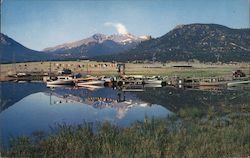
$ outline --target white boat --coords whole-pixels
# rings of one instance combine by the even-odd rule
[[[240,86],[241,85],[250,84],[250,83],[249,79],[248,81],[236,81],[228,82],[227,85],[229,87]]]
[[[160,84],[146,84],[145,83],[144,88],[158,88],[163,86]]]
[[[94,85],[104,85],[105,81],[101,80],[90,80],[86,81],[81,81],[75,84],[78,86]]]
[[[101,77],[100,80],[102,80],[106,82],[111,82],[113,80],[112,77]]]
[[[62,85],[58,84],[47,84],[47,88],[68,88],[72,89],[74,85],[68,85],[66,84],[67,85],[60,84]]]
[[[199,82],[199,86],[222,86],[227,84],[227,82],[225,81],[220,81],[216,82],[218,81],[214,82],[210,82],[203,81]]]
[[[144,80],[144,83],[147,84],[162,84],[162,80],[154,79],[150,79],[148,80]]]
[[[94,91],[99,89],[104,88],[104,86],[92,85],[81,85],[83,86],[79,86],[79,88],[87,89],[91,91]]]
[[[122,89],[123,92],[140,92],[144,91],[143,86],[144,85],[125,85]]]
[[[58,76],[52,79],[51,78],[46,81],[47,85],[47,86],[52,85],[74,85],[74,78],[71,76]]]

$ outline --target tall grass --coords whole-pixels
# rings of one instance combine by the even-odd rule
[[[97,157],[139,157],[148,158],[155,157],[185,157],[189,158],[202,157],[246,157],[250,155],[250,124],[249,105],[245,105],[238,109],[241,114],[231,112],[225,107],[222,112],[218,112],[213,108],[209,109],[207,113],[196,108],[192,109],[182,109],[175,115],[170,118],[160,119],[146,119],[142,122],[138,122],[127,128],[120,128],[107,122],[100,124],[94,130],[92,124],[85,124],[77,126],[59,125],[56,128],[56,132],[45,135],[45,133],[39,132],[34,133],[32,137],[19,137],[11,140],[10,147],[3,150],[2,156],[13,157],[88,157],[92,158]]]

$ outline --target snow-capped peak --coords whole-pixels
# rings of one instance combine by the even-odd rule
[[[45,47],[44,51],[51,52],[64,49],[65,50],[70,49],[81,46],[82,45],[87,45],[90,43],[102,43],[105,41],[110,40],[114,42],[119,43],[123,45],[125,45],[131,43],[139,43],[141,42],[149,39],[149,36],[136,36],[128,33],[126,34],[119,34],[107,35],[99,33],[96,33],[90,37],[74,42],[62,44],[54,47],[46,48]]]

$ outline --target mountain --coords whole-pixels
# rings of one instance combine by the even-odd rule
[[[145,41],[141,43],[136,47],[132,49],[127,52],[115,55],[101,56],[94,59],[100,60],[113,61],[111,60],[122,61],[145,60],[172,61],[186,61],[196,59],[202,61],[210,61],[214,62],[219,61],[227,62],[232,61],[250,61],[250,29],[234,29],[224,26],[216,24],[191,24],[187,25],[180,25],[176,27],[172,30],[166,34],[158,38]]]
[[[88,38],[81,40],[75,42],[62,44],[54,47],[46,48],[43,51],[54,55],[60,58],[83,58],[96,56],[123,52],[132,48],[137,45],[143,41],[147,40],[151,37],[147,36],[139,36],[139,37],[129,34],[122,34],[110,35],[110,36],[102,34],[94,34],[94,35]]]
[[[14,62],[34,61],[46,60],[51,59],[51,56],[42,52],[37,51],[29,49],[12,39],[5,35],[1,33],[0,34],[1,41],[0,46],[0,53],[1,51],[0,61],[1,63]]]

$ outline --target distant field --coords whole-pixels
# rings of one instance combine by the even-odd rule
[[[172,76],[181,76],[186,77],[184,76],[199,77],[208,77],[217,76],[228,77],[232,76],[232,72],[236,70],[240,69],[244,72],[249,75],[250,71],[249,63],[222,64],[206,64],[198,63],[176,62],[170,62],[172,63],[160,64],[162,63],[146,64],[140,64],[126,63],[126,68],[125,73],[128,75],[136,74],[137,75],[149,75]],[[17,72],[50,72],[50,63],[51,65],[51,72],[57,72],[63,68],[67,68],[71,69],[75,73],[80,73],[84,75],[88,74],[91,75],[99,75],[97,76],[103,75],[110,76],[117,75],[117,71],[115,63],[102,62],[86,61],[55,61],[51,62],[33,62],[10,64],[1,64],[1,76],[6,76],[9,74]],[[188,65],[193,67],[173,67],[176,66],[186,66]]]

